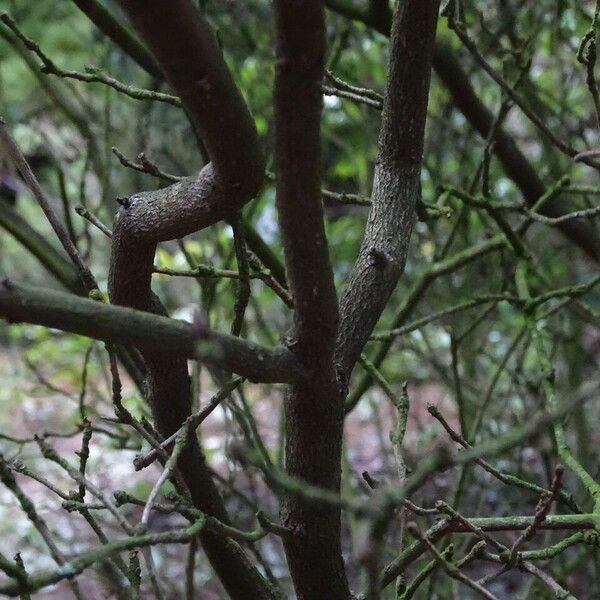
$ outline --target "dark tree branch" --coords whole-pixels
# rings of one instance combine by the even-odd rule
[[[135,29],[157,60],[164,75],[182,101],[189,118],[199,136],[205,143],[219,180],[234,189],[239,187],[238,194],[252,196],[260,184],[264,170],[263,158],[258,151],[257,134],[251,115],[227,68],[215,36],[205,19],[201,16],[191,1],[179,0],[175,2],[131,0],[121,0],[121,4],[130,17]]]
[[[321,83],[323,79],[325,48],[323,9],[319,1],[311,1],[297,5],[281,1],[276,3],[277,29],[277,62],[274,99],[276,126],[276,155],[277,205],[290,288],[296,306],[295,327],[299,353],[307,361],[319,362],[318,353],[325,357],[332,353],[338,319],[337,301],[325,234],[320,184],[320,121],[322,102]]]
[[[436,26],[439,4],[437,0],[408,0],[397,4],[392,25],[389,73],[379,140],[379,149],[372,195],[372,206],[358,260],[347,284],[341,303],[342,318],[338,340],[338,359],[346,376],[350,373],[403,271],[415,216],[415,205],[420,196],[420,179],[424,131]]]
[[[114,227],[109,282],[109,295],[113,303],[149,311],[160,311],[149,288],[157,242],[182,237],[224,219],[231,219],[257,192],[263,179],[264,164],[253,119],[229,72],[216,39],[208,24],[190,0],[121,0],[121,4],[129,16],[137,33],[153,55],[166,79],[180,97],[193,128],[206,147],[211,161],[197,176],[180,181],[163,190],[136,194],[125,200]],[[138,347],[149,367],[149,398],[157,427],[164,437],[172,435],[189,415],[191,406],[191,389],[185,356],[180,349],[159,349],[142,343]],[[208,558],[231,598],[275,598],[277,594],[268,582],[262,577],[236,542],[207,531],[199,535]],[[230,522],[194,433],[177,462],[196,507],[228,524]]]
[[[164,79],[164,75],[156,65],[154,58],[143,44],[138,40],[126,29],[120,23],[117,19],[102,7],[99,7],[99,3],[95,0],[73,0],[98,28],[102,32],[111,39],[127,54],[150,74]],[[257,233],[253,227],[242,216],[241,223],[248,246],[271,271],[279,283],[285,286],[286,277],[282,263],[273,251]]]
[[[119,213],[113,232],[113,254],[110,276],[111,302],[143,309],[148,308],[150,300],[150,282],[156,246],[159,242],[183,237],[227,218],[234,218],[236,212],[249,198],[247,194],[239,194],[239,189],[220,185],[211,163],[200,171],[198,176],[185,179],[161,190],[137,193],[126,199]]]
[[[283,347],[272,349],[232,336],[205,329],[199,326],[142,311],[112,305],[49,289],[17,284],[5,279],[0,285],[0,317],[10,322],[23,322],[41,325],[105,341],[144,346],[154,350],[161,350],[204,362],[243,376],[254,382],[275,383],[291,383],[303,378],[305,371],[291,352]]]
[[[338,321],[337,299],[324,229],[320,176],[320,124],[325,53],[325,28],[323,6],[320,0],[297,2],[279,0],[275,3],[277,31],[277,57],[274,102],[275,107],[277,204],[289,285],[294,301],[294,328],[290,346],[310,373],[308,380],[292,386],[286,395],[286,472],[291,476],[328,490],[339,492],[344,392],[338,382],[333,357]],[[297,596],[302,599],[325,598],[332,600],[347,600],[350,596],[341,554],[340,507],[307,502],[305,498],[286,492],[282,500],[282,521],[289,530],[302,531],[303,535],[289,537],[283,541]]]

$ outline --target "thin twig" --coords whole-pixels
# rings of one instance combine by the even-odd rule
[[[435,559],[451,578],[458,580],[480,594],[485,598],[489,600],[499,600],[496,596],[484,588],[478,583],[467,577],[456,565],[445,559],[428,537],[422,534],[414,523],[410,523],[407,528],[414,537],[425,544],[433,555]]]
[[[99,218],[92,214],[89,210],[82,206],[77,206],[74,211],[80,216],[85,219],[96,227],[109,238],[112,238],[112,232],[109,227],[108,227],[101,222]]]
[[[196,430],[202,423],[214,410],[222,402],[245,380],[241,377],[236,377],[226,384],[209,400],[205,406],[188,418],[184,426],[188,427],[191,432]],[[180,429],[162,442],[158,448],[154,448],[144,455],[134,458],[134,466],[136,470],[140,470],[150,465],[160,456],[160,452],[165,452],[169,451],[175,442]]]
[[[137,156],[140,163],[136,163],[129,159],[115,147],[110,148],[122,165],[131,169],[154,176],[166,182],[172,183],[183,180],[185,177],[170,174],[162,170],[153,162],[149,160],[144,152],[142,152]]]
[[[181,100],[176,96],[137,87],[123,83],[106,74],[100,68],[90,65],[85,66],[85,73],[60,68],[44,53],[38,44],[24,34],[19,28],[16,22],[5,12],[0,14],[0,18],[22,42],[32,52],[42,61],[41,69],[43,73],[88,83],[102,83],[134,99],[141,100],[151,100],[165,103],[181,108],[182,104]]]
[[[474,458],[473,462],[479,465],[491,475],[506,485],[511,485],[532,491],[540,494],[545,493],[550,493],[550,491],[530,482],[521,479],[511,474],[500,471],[481,458]],[[466,449],[474,448],[459,434],[451,427],[436,407],[432,405],[428,405],[428,411],[442,426],[446,431],[452,440],[459,444]],[[559,489],[559,499],[572,510],[577,513],[581,513],[581,510],[570,495]]]
[[[521,546],[533,537],[539,527],[545,519],[560,491],[564,469],[562,465],[556,465],[553,479],[549,492],[544,492],[539,500],[535,510],[533,522],[522,533],[515,541],[511,549],[509,559],[509,563],[513,563]]]
[[[154,485],[150,493],[142,514],[141,523],[145,531],[147,529],[149,516],[157,496],[162,486],[171,476],[177,467],[177,463],[179,456],[189,441],[190,431],[191,433],[189,421],[181,428],[177,433],[172,453],[166,462],[163,470],[160,476]]]

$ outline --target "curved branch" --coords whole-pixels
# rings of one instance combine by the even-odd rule
[[[156,60],[166,79],[180,97],[196,134],[205,144],[211,161],[197,176],[183,180],[161,190],[136,194],[124,200],[114,227],[109,282],[110,302],[153,312],[161,312],[151,292],[150,283],[155,249],[160,241],[182,237],[226,218],[232,218],[257,192],[263,180],[264,164],[253,119],[226,65],[215,37],[208,24],[190,0],[120,0],[121,4],[129,16],[135,29]],[[165,438],[174,433],[189,415],[191,407],[191,388],[185,355],[177,348],[159,348],[141,342],[138,347],[148,367],[149,399],[157,427]],[[239,544],[207,530],[199,535],[208,558],[228,593],[234,599],[277,597],[277,593],[252,564]],[[196,507],[228,524],[229,519],[195,435],[190,433],[190,439],[177,462]]]
[[[122,207],[118,215],[113,232],[112,256],[109,283],[111,302],[144,310],[151,306],[150,283],[156,246],[159,242],[181,238],[225,219],[234,218],[237,212],[251,197],[247,194],[239,194],[240,186],[220,185],[217,181],[212,162],[202,169],[197,177],[187,178],[160,190],[137,193],[122,201]]]
[[[112,302],[149,310],[151,303],[150,282],[154,252],[157,242],[183,237],[235,214],[258,190],[263,179],[264,165],[252,117],[228,70],[212,32],[189,0],[165,1],[122,0],[121,4],[130,15],[135,27],[158,61],[167,79],[181,98],[191,123],[206,145],[212,162],[201,170],[197,177],[187,178],[161,190],[133,195],[124,202],[114,229],[109,289]]]
[[[140,41],[135,38],[128,30],[124,28],[118,20],[95,0],[72,0],[102,32],[151,75],[163,79],[164,75],[157,66],[153,57]],[[286,283],[285,271],[279,258],[257,233],[250,223],[249,224],[242,215],[241,223],[248,246],[271,271],[276,279],[284,287]]]
[[[119,0],[129,16],[135,29],[156,59],[165,77],[181,99],[191,122],[199,136],[206,145],[211,159],[222,181],[241,186],[240,194],[246,194],[250,197],[256,192],[264,171],[263,157],[258,150],[258,135],[248,108],[226,65],[215,36],[204,18],[190,0]]]

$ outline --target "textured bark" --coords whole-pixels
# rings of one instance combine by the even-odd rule
[[[121,343],[134,346],[142,345],[150,350],[199,360],[224,370],[238,374],[257,382],[268,383],[289,383],[302,380],[307,376],[305,371],[295,356],[286,348],[266,348],[240,338],[203,329],[185,322],[129,308],[111,305],[66,293],[38,287],[22,285],[6,280],[0,286],[0,316],[11,322],[27,322],[74,333],[113,343]]]
[[[141,42],[125,29],[118,19],[105,9],[101,8],[96,0],[73,0],[90,19],[98,29],[119,46],[121,50],[127,54],[150,74],[164,80],[164,75],[158,68],[152,55]],[[286,278],[283,264],[272,250],[257,233],[253,227],[242,217],[241,224],[248,247],[271,272],[277,281],[282,285],[286,286]]]
[[[345,375],[349,375],[403,271],[415,216],[415,205],[420,193],[420,179],[424,131],[436,26],[439,4],[438,0],[406,0],[397,4],[392,24],[389,75],[383,110],[377,162],[372,195],[372,204],[358,260],[348,281],[341,303],[342,318],[339,332],[337,357]]]
[[[121,0],[121,4],[130,16],[132,24],[159,64],[165,77],[180,97],[190,120],[200,136],[205,142],[216,172],[221,176],[223,184],[227,183],[234,188],[239,187],[238,194],[251,197],[264,177],[264,162],[258,147],[258,137],[251,115],[227,68],[214,34],[205,20],[191,2],[180,0],[169,2],[165,0]]]
[[[263,178],[264,166],[252,117],[226,66],[213,32],[190,0],[121,0],[121,4],[130,17],[136,31],[148,47],[169,83],[179,95],[196,134],[206,145],[211,161],[198,175],[159,191],[135,194],[124,202],[114,227],[109,284],[110,302],[149,311],[157,310],[150,287],[152,265],[157,242],[182,237],[226,218],[231,218],[258,190]],[[139,348],[148,366],[150,401],[157,427],[165,437],[175,432],[191,411],[190,383],[185,356],[178,352],[160,350],[140,343]],[[201,532],[200,537],[208,558],[231,598],[271,598],[278,595],[255,568],[237,543],[209,532]],[[195,506],[225,522],[229,520],[194,434],[178,464],[191,493]]]
[[[344,391],[338,383],[333,357],[338,321],[337,300],[324,229],[320,182],[320,121],[322,104],[321,85],[323,74],[325,50],[325,28],[322,2],[315,0],[300,2],[280,0],[275,3],[277,27],[277,57],[275,91],[277,206],[284,248],[288,279],[295,304],[294,329],[290,346],[309,372],[309,378],[287,391],[285,405],[286,473],[323,488],[338,491],[340,484],[340,461],[342,444]],[[282,521],[297,534],[284,540],[286,554],[297,597],[301,599],[347,599],[350,595],[341,554],[339,508],[311,504],[291,494],[282,498]]]

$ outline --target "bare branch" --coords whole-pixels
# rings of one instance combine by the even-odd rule
[[[338,359],[346,375],[350,373],[403,271],[415,214],[415,207],[420,195],[420,178],[424,131],[436,25],[439,4],[436,0],[399,2],[392,25],[389,73],[379,141],[379,153],[372,195],[372,206],[358,260],[346,286],[341,303],[341,324],[338,339]]]
[[[24,45],[38,57],[42,63],[41,69],[43,73],[88,83],[102,83],[132,98],[140,100],[152,100],[167,103],[177,107],[181,107],[181,100],[175,96],[152,90],[144,89],[123,83],[108,75],[98,68],[92,65],[86,65],[85,73],[59,68],[50,57],[44,53],[40,46],[21,31],[14,20],[6,13],[0,13],[0,19],[21,41]]]
[[[333,360],[338,321],[337,298],[324,228],[320,173],[320,125],[325,53],[325,26],[323,6],[321,0],[311,0],[301,3],[277,0],[275,4],[277,32],[277,58],[274,97],[276,139],[276,201],[290,289],[294,303],[294,326],[289,345],[311,374],[308,379],[289,390],[286,400],[286,470],[288,475],[334,493],[339,491],[344,389],[339,384]],[[312,504],[286,489],[281,510],[284,526],[306,534],[284,539],[290,571],[298,597],[307,598],[326,597],[332,600],[348,600],[350,595],[341,553],[340,506]]]
[[[28,322],[104,340],[134,345],[142,345],[150,349],[177,353],[185,357],[201,360],[246,377],[251,381],[291,382],[303,377],[303,369],[290,351],[284,348],[269,349],[239,338],[204,329],[184,322],[127,308],[114,306],[64,293],[37,287],[24,286],[5,280],[0,286],[0,316],[10,322]]]
[[[242,383],[243,379],[238,377],[233,379],[214,395],[202,409],[189,417],[186,422],[190,424],[189,426],[191,431],[197,429],[203,422],[214,410],[220,404]],[[152,464],[159,456],[159,449],[153,449],[144,455],[134,458],[134,465],[136,470],[140,470]],[[172,447],[176,440],[177,436],[181,430],[178,431],[160,444],[160,448],[166,451]]]

